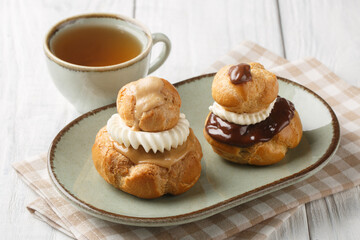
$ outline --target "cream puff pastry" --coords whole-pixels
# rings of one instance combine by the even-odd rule
[[[295,148],[299,143],[302,136],[302,125],[298,114],[293,103],[277,95],[279,88],[277,79],[275,75],[267,70],[259,63],[253,63],[245,64],[243,63],[238,65],[229,65],[222,68],[215,76],[212,85],[212,95],[215,101],[210,108],[210,112],[205,122],[205,126],[203,132],[206,139],[211,145],[214,151],[225,159],[236,163],[256,165],[268,165],[276,163],[285,157],[288,148]]]
[[[177,195],[189,190],[197,181],[200,177],[202,152],[200,144],[189,125],[184,114],[180,113],[181,99],[176,89],[166,80],[155,77],[147,77],[125,85],[119,92],[117,100],[117,108],[118,112],[109,119],[107,125],[98,132],[92,150],[93,161],[96,169],[104,179],[115,187],[138,197],[147,199],[156,198],[166,194]]]

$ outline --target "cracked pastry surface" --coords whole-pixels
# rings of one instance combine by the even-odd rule
[[[178,121],[180,112],[181,100],[177,91],[173,85],[164,79],[150,76],[130,83],[121,88],[118,94],[117,101],[117,109],[120,116],[128,126],[134,128],[135,130],[139,130],[151,132],[162,131],[170,129],[176,125]]]
[[[200,176],[201,170],[201,164],[200,160],[202,156],[201,145],[191,130],[187,140],[182,146],[180,153],[176,153],[178,158],[172,163],[155,164],[150,158],[162,157],[151,153],[139,160],[139,163],[135,163],[115,146],[116,142],[110,140],[106,127],[103,127],[98,133],[92,149],[93,160],[95,167],[101,176],[110,184],[123,191],[138,197],[147,199],[158,198],[165,194],[177,195],[187,191],[196,183]],[[136,151],[129,146],[128,151],[135,151],[138,155],[146,154],[142,147]]]
[[[212,85],[212,95],[214,100],[226,110],[235,113],[254,113],[267,108],[268,105],[275,100],[278,94],[278,89],[279,89],[276,75],[268,71],[259,63],[249,63],[252,80],[241,84],[232,84],[229,75],[229,70],[233,65],[229,65],[225,66],[218,71],[215,76]]]
[[[225,159],[229,161],[242,164],[259,165],[269,165],[274,164],[278,162],[284,158],[288,148],[292,148],[296,147],[299,143],[301,139],[302,135],[302,131],[301,122],[299,116],[296,111],[294,116],[288,125],[272,138],[270,141],[257,143],[249,147],[241,147],[224,143],[216,140],[209,135],[204,128],[203,133],[206,139],[212,147],[215,153],[221,156]]]
[[[259,63],[248,63],[250,64],[229,65],[224,67],[215,75],[212,86],[212,96],[218,109],[210,108],[211,111],[206,119],[203,133],[206,139],[216,153],[225,159],[229,161],[242,164],[261,165],[268,165],[276,163],[283,159],[288,149],[296,147],[300,142],[302,135],[302,126],[300,118],[293,104],[289,101],[278,96],[278,84],[276,76],[272,73],[268,71]]]
[[[141,198],[150,199],[160,197],[165,194],[178,195],[190,189],[199,179],[201,172],[202,149],[198,140],[189,126],[184,114],[180,114],[181,99],[176,89],[166,80],[155,77],[148,77],[125,85],[119,92],[117,102],[118,113],[113,115],[102,129],[97,133],[92,150],[92,156],[95,167],[100,175],[109,183],[120,190]]]

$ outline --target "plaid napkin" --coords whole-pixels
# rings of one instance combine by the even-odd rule
[[[116,224],[101,220],[81,212],[60,196],[50,182],[46,167],[46,155],[41,155],[27,161],[17,162],[12,165],[20,176],[40,197],[26,207],[36,217],[73,238],[80,239],[152,239],[156,238],[165,239],[206,239],[210,238],[217,239],[233,238],[240,239],[265,239],[294,213],[303,204],[353,187],[360,184],[360,89],[352,86],[343,81],[318,61],[312,58],[306,59],[291,63],[286,60],[251,42],[243,42],[218,61],[214,63],[208,71],[216,71],[224,65],[233,63],[255,61],[261,62],[265,67],[280,76],[295,80],[316,92],[330,104],[338,116],[341,126],[341,142],[337,152],[329,164],[317,173],[304,181],[243,204],[208,218],[193,223],[176,226],[150,228],[138,227]]]

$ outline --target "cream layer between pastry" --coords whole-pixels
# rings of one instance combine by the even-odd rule
[[[154,132],[134,131],[124,123],[119,114],[115,114],[108,120],[107,125],[107,130],[113,140],[128,147],[130,146],[136,149],[141,145],[147,153],[151,150],[155,153],[158,151],[163,153],[165,149],[169,151],[173,148],[177,148],[180,144],[181,145],[186,141],[190,131],[189,128],[190,124],[183,113],[180,113],[180,117],[178,122],[176,126],[171,129],[164,131],[158,132]]]
[[[232,112],[226,110],[220,105],[218,103],[214,102],[212,106],[209,107],[209,110],[213,112],[216,115],[226,121],[240,125],[246,125],[255,124],[260,122],[266,119],[270,114],[272,109],[273,109],[276,99],[267,107],[267,108],[255,113],[244,113],[240,114]]]

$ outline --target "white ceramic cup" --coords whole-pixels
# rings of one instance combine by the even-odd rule
[[[149,30],[139,22],[131,18],[119,15],[103,13],[96,13],[94,14],[87,14],[71,17],[58,23],[50,29],[46,37],[44,45],[48,68],[53,81],[58,89],[67,100],[81,113],[115,102],[119,89],[124,85],[128,83],[139,79],[154,71],[162,65],[169,55],[171,48],[171,44],[167,36],[161,33],[155,33],[151,34]],[[115,26],[132,34],[138,39],[142,46],[142,52],[131,60],[118,64],[101,67],[83,66],[70,63],[63,60],[54,55],[52,51],[52,41],[61,31],[74,24]],[[150,63],[150,59],[152,46],[159,42],[163,42],[164,44],[160,52],[159,56]]]

